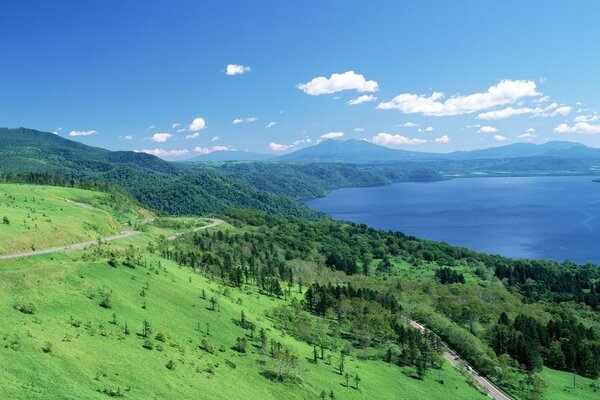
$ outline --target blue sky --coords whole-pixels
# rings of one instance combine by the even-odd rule
[[[523,141],[571,140],[600,147],[600,24],[600,2],[594,1],[425,1],[421,2],[395,1],[225,1],[23,1],[3,4],[0,17],[0,126],[22,126],[56,132],[63,137],[114,150],[146,150],[167,158],[180,159],[222,148],[281,153],[306,146],[328,137],[359,138],[395,148],[442,152],[487,147]]]

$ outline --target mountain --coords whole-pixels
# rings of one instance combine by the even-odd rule
[[[351,139],[349,140],[338,140],[330,139],[313,146],[308,147],[275,158],[274,161],[293,162],[347,163],[360,163],[364,164],[385,162],[412,161],[427,159],[431,159],[435,154],[429,153],[414,152],[387,148],[362,140]]]
[[[236,161],[267,161],[275,157],[271,155],[253,152],[243,151],[227,151],[224,150],[220,151],[215,151],[210,153],[197,156],[185,161],[192,162],[213,162]]]
[[[600,160],[600,149],[587,147],[583,144],[563,141],[553,141],[542,144],[524,143],[519,143],[479,150],[459,151],[448,153],[435,153],[408,151],[388,148],[365,141],[352,139],[350,140],[328,140],[312,146],[275,158],[274,161],[295,162],[352,163],[363,164],[393,162],[421,162],[453,160],[508,159],[517,158],[540,157],[554,157],[570,159],[577,159]]]

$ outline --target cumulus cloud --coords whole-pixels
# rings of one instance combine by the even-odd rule
[[[61,127],[57,128],[52,132],[52,133],[56,135],[57,135],[64,129]]]
[[[596,114],[591,114],[593,115],[582,115],[576,116],[574,121],[577,122],[594,122],[599,120],[600,118],[600,116]]]
[[[410,121],[403,124],[397,126],[401,127],[416,127],[421,126],[417,123],[411,122]]]
[[[218,136],[214,136],[211,138],[211,142],[214,142],[219,140],[221,138]]]
[[[268,129],[274,127],[276,124],[276,122],[272,121],[270,122],[266,125],[267,130]]]
[[[390,101],[381,103],[376,107],[379,109],[396,109],[405,114],[409,114],[418,113],[429,116],[449,116],[467,114],[509,104],[524,98],[541,95],[536,90],[536,85],[534,81],[514,80],[504,80],[489,88],[486,92],[467,95],[459,95],[443,100],[445,96],[443,92],[435,92],[430,96],[411,94],[401,94],[395,97]]]
[[[237,118],[232,121],[232,124],[237,125],[243,123],[249,123],[254,122],[259,118],[255,117],[251,117],[247,118]]]
[[[277,152],[281,152],[289,150],[293,148],[295,146],[291,145],[281,144],[272,142],[269,144],[269,148],[273,151]]]
[[[434,140],[437,143],[448,143],[450,140],[449,136],[445,135],[439,137]]]
[[[428,127],[423,129],[419,129],[419,131],[424,132],[430,132],[434,131],[434,128],[432,126],[428,126]]]
[[[187,134],[185,138],[188,140],[194,139],[199,137],[200,135],[200,133],[199,132],[195,132],[193,133],[188,135]]]
[[[550,100],[550,96],[543,96],[539,98],[532,100],[536,103],[541,103],[548,102]]]
[[[198,146],[194,148],[194,151],[201,154],[208,154],[217,151],[231,151],[235,150],[235,148],[231,146],[215,146],[207,147],[203,148],[203,147]]]
[[[562,116],[566,116],[571,112],[572,108],[569,106],[562,106],[557,108],[549,115],[552,116],[558,116],[558,115]]]
[[[570,126],[564,123],[557,126],[554,130],[555,133],[576,133],[593,134],[600,133],[600,125],[593,125],[587,122],[578,122],[573,125],[574,126]]]
[[[516,108],[509,107],[502,109],[481,113],[477,115],[477,119],[492,120],[496,120],[505,119],[517,115],[528,114],[532,114],[537,117],[552,117],[560,115],[565,116],[569,114],[572,110],[572,107],[568,106],[561,106],[557,103],[552,103],[544,107],[537,107],[533,108],[527,107]]]
[[[354,128],[353,131],[358,132],[364,132],[364,128],[360,127],[356,127],[358,128]]]
[[[152,154],[152,155],[164,157],[165,156],[174,156],[176,157],[185,156],[189,154],[189,150],[185,149],[177,150],[169,150],[158,148],[154,148],[156,149],[149,149],[135,150],[135,152],[142,153]]]
[[[243,74],[250,71],[252,69],[248,66],[247,66],[236,64],[228,64],[225,71],[226,75],[232,76],[240,74]]]
[[[414,138],[410,138],[400,135],[394,135],[387,133],[379,133],[371,139],[375,144],[395,146],[402,145],[414,145],[423,144],[428,141],[424,139]]]
[[[536,138],[539,136],[533,132],[535,132],[535,129],[531,128],[529,128],[523,133],[519,135],[518,134],[518,138],[527,140],[531,140]]]
[[[173,123],[171,126],[172,129],[178,128],[181,124],[179,123]]]
[[[378,98],[373,95],[362,95],[358,97],[353,99],[352,99],[347,102],[347,104],[352,105],[356,105],[374,101]]]
[[[518,108],[508,107],[503,109],[486,112],[478,114],[476,118],[480,119],[489,120],[496,120],[505,119],[517,115],[526,114],[534,112],[534,109],[526,107]]]
[[[345,135],[344,132],[339,132],[339,131],[337,132],[329,132],[320,136],[321,139],[332,139],[341,137]]]
[[[133,138],[133,136],[131,135],[125,135],[123,138],[126,140],[132,140]]]
[[[484,126],[480,127],[477,133],[493,133],[498,132],[498,129],[494,127],[487,125],[489,126]]]
[[[305,137],[307,138],[297,140],[293,142],[293,146],[296,146],[304,144],[309,144],[313,141],[308,137]]]
[[[188,127],[189,131],[195,132],[200,130],[205,129],[206,125],[204,118],[200,117],[196,117]]]
[[[502,135],[494,135],[494,140],[499,141],[506,141],[511,140],[507,137]]]
[[[93,130],[82,131],[74,130],[72,131],[70,131],[69,135],[70,137],[87,136],[92,135],[97,133],[97,131]]]
[[[374,92],[378,90],[378,84],[376,81],[372,80],[367,81],[363,75],[357,74],[353,71],[349,71],[342,73],[334,73],[329,78],[323,77],[317,77],[306,83],[298,84],[297,87],[301,90],[310,95],[319,95],[336,93],[345,90],[355,90],[359,92]]]
[[[145,130],[148,131],[152,130],[156,128],[156,126],[152,125],[150,126]]]
[[[169,133],[156,133],[149,139],[152,141],[158,143],[163,143],[170,139],[173,135]]]

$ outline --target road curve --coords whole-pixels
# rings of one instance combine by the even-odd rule
[[[443,351],[443,356],[457,369],[462,366],[465,367],[464,373],[465,373],[472,379],[482,388],[485,390],[488,396],[496,400],[513,400],[509,396],[505,394],[491,382],[485,378],[481,376],[473,369],[452,350],[444,342],[444,346],[447,350]],[[410,325],[415,328],[424,333],[429,331],[426,327],[413,320],[409,320]]]
[[[84,248],[93,245],[123,239],[141,234],[143,232],[132,230],[130,231],[124,231],[119,235],[103,238],[97,240],[62,246],[60,247],[32,252],[28,252],[9,255],[0,255],[0,260],[9,259],[21,258],[58,252]],[[208,225],[200,227],[187,231],[179,233],[168,238],[168,240],[174,240],[186,233],[210,228],[221,224],[224,222],[219,219],[210,219],[214,222]]]
[[[185,234],[188,233],[207,229],[213,227],[217,226],[223,223],[224,222],[220,219],[206,218],[212,221],[210,224],[196,228],[183,232],[178,233],[172,236],[167,238],[168,240],[173,241]]]

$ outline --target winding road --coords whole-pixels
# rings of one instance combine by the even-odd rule
[[[496,400],[513,400],[508,395],[504,394],[501,390],[488,380],[480,375],[465,361],[460,358],[453,350],[449,348],[447,344],[443,343],[444,350],[443,355],[451,365],[460,370],[461,366],[465,368],[464,372],[482,388],[484,389],[488,396]],[[424,333],[429,332],[427,328],[413,320],[409,320],[411,326]]]
[[[122,232],[120,235],[112,236],[91,241],[68,245],[60,247],[30,252],[19,253],[10,255],[0,255],[0,260],[20,258],[46,254],[83,248],[100,243],[104,243],[139,235],[144,232],[132,230]],[[219,219],[210,219],[213,223],[183,232],[177,233],[167,239],[172,241],[187,233],[206,229],[217,226],[223,223],[223,221]]]

